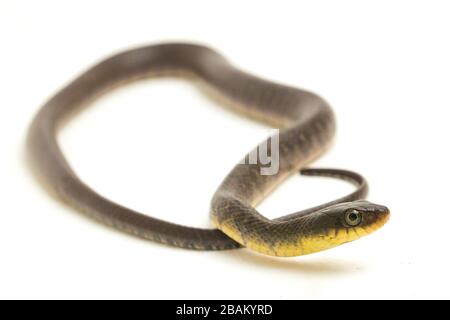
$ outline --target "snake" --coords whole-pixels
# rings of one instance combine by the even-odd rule
[[[390,215],[389,209],[385,206],[372,203],[364,199],[367,193],[367,182],[361,175],[347,170],[308,168],[309,164],[323,154],[331,145],[336,129],[334,112],[326,101],[315,93],[266,80],[237,68],[222,55],[215,50],[203,45],[186,43],[161,43],[134,48],[117,53],[96,64],[80,75],[44,103],[32,120],[27,135],[27,153],[34,172],[53,194],[66,203],[102,223],[130,234],[160,243],[188,249],[207,250],[224,250],[244,247],[266,255],[282,257],[300,256],[328,249],[363,237],[378,229],[386,223]],[[213,228],[199,228],[177,224],[152,217],[116,203],[99,194],[80,179],[68,163],[57,141],[60,129],[74,113],[100,96],[123,84],[151,77],[169,77],[186,78],[227,107],[244,116],[278,129],[277,133],[269,137],[251,151],[257,153],[263,142],[268,144],[276,138],[278,142],[277,148],[268,147],[267,153],[278,162],[277,171],[270,174],[262,174],[268,163],[259,160],[251,163],[247,161],[250,153],[234,166],[218,187],[211,200],[210,217]],[[257,206],[286,179],[298,172],[307,175],[340,178],[354,183],[359,188],[349,195],[324,204],[275,219],[269,219],[257,211]],[[182,135],[181,130],[167,127],[173,134]],[[166,168],[169,173],[176,168]]]

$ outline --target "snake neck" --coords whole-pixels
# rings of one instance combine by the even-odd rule
[[[266,218],[254,208],[285,179],[322,154],[327,148],[332,140],[335,131],[333,114],[326,103],[321,103],[321,100],[312,100],[316,102],[307,105],[299,104],[296,114],[296,118],[290,120],[285,128],[281,129],[279,133],[279,145],[278,154],[279,168],[278,172],[272,175],[263,175],[261,170],[264,164],[239,164],[235,166],[219,187],[213,198],[211,208],[211,217],[214,225],[234,240],[245,246],[264,254],[279,256],[292,256],[308,254],[338,245],[344,240],[341,236],[336,237],[335,230],[322,230],[318,233],[313,234],[308,231],[308,216],[288,221],[272,221]]]

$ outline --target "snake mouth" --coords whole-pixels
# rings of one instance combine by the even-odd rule
[[[390,210],[386,207],[381,207],[381,211],[380,209],[376,214],[376,218],[373,221],[373,222],[362,227],[367,233],[371,233],[379,229],[383,226],[389,221],[390,217]]]
[[[381,226],[385,224],[390,218],[390,210],[386,207],[383,206],[382,208],[384,208],[378,213],[379,219],[378,218],[380,224],[381,222]]]
[[[389,221],[390,217],[390,212],[388,208],[386,208],[386,210],[382,213],[380,214],[381,218],[380,217],[379,221],[380,219],[379,224],[380,227],[387,223]]]

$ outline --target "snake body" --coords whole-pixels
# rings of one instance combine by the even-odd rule
[[[216,51],[200,45],[173,43],[147,46],[119,53],[97,64],[81,75],[46,102],[35,117],[30,127],[27,142],[30,158],[40,177],[61,199],[103,223],[134,235],[159,242],[185,248],[208,250],[222,250],[244,246],[262,253],[278,256],[290,256],[306,254],[330,248],[356,239],[373,231],[383,225],[387,220],[390,211],[385,207],[361,200],[365,193],[366,185],[362,183],[358,193],[328,204],[270,221],[254,209],[266,196],[286,178],[301,169],[324,152],[332,140],[335,130],[335,122],[332,110],[324,100],[313,93],[264,80],[237,69]],[[266,175],[260,174],[264,164],[246,164],[242,162],[235,166],[221,184],[213,197],[211,204],[211,220],[218,229],[202,229],[178,225],[142,214],[108,200],[82,182],[68,164],[57,142],[57,132],[64,118],[102,93],[126,81],[161,75],[182,75],[206,86],[209,91],[243,114],[279,128],[279,169],[276,174]],[[354,174],[342,171],[313,170],[304,172],[312,175],[339,176],[361,183],[363,179]]]

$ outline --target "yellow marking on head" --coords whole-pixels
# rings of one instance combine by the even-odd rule
[[[335,241],[340,243],[344,243],[347,242],[348,237],[348,233],[347,233],[346,229],[342,228],[337,231],[337,235],[335,237]]]
[[[353,241],[369,233],[359,227],[356,228],[340,229],[337,232],[333,229],[328,230],[322,234],[317,235],[300,237],[297,241],[291,242],[281,241],[275,244],[273,248],[264,242],[254,238],[247,239],[245,244],[248,248],[264,254],[282,257],[288,257],[305,255],[332,248],[347,242]],[[222,225],[222,231],[242,244],[244,244],[240,235],[233,227]]]
[[[347,239],[347,235],[345,230],[341,230],[336,234],[335,230],[330,229],[322,234],[318,235],[301,237],[295,242],[282,242],[278,243],[274,246],[275,254],[278,256],[282,256],[287,257],[304,255],[320,251],[334,247],[342,243],[343,240]]]
[[[348,237],[347,241],[349,242],[352,241],[359,239],[360,237],[356,231],[355,232],[355,228],[349,228],[347,229],[348,231]]]
[[[348,242],[356,240],[369,233],[360,227],[344,229],[344,228],[338,230],[330,229],[322,234],[300,237],[296,243],[294,242],[291,243],[281,242],[274,247],[277,256],[286,256],[284,257],[305,255],[332,248]]]

